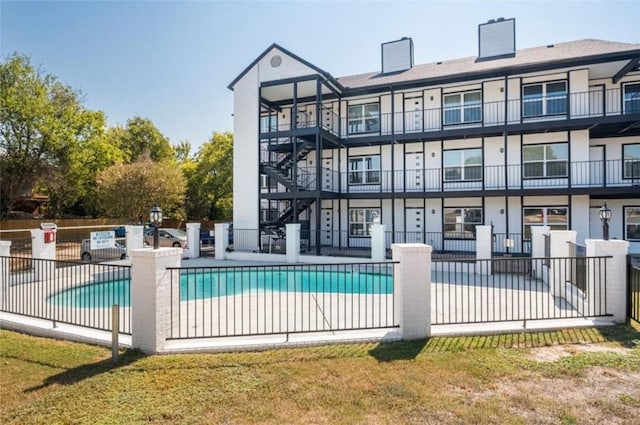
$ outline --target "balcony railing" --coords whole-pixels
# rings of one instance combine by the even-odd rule
[[[636,108],[625,108],[623,100],[623,90],[617,89],[551,95],[533,98],[504,100],[479,104],[462,105],[455,108],[465,113],[451,114],[450,107],[383,113],[375,117],[367,117],[368,125],[350,126],[348,116],[339,117],[333,110],[325,109],[321,111],[321,127],[328,131],[345,139],[373,135],[395,135],[448,130],[464,127],[487,127],[503,125],[510,125],[549,120],[564,120],[634,114],[640,113]],[[290,123],[280,123],[276,126],[272,126],[271,131],[288,131],[294,128],[301,129],[317,127],[317,119],[303,119],[299,120],[293,128]]]
[[[476,191],[491,190],[524,190],[528,189],[628,187],[640,185],[640,160],[600,160],[590,161],[567,162],[562,167],[554,166],[552,170],[547,164],[547,174],[554,173],[555,175],[524,177],[524,166],[520,164],[516,165],[508,165],[484,166],[478,179],[468,180],[456,180],[448,178],[442,168],[388,171],[382,170],[368,170],[366,182],[355,184],[350,172],[339,172],[329,169],[322,169],[321,190],[330,192],[351,193],[430,192]],[[315,175],[315,168],[305,169],[305,173]],[[312,184],[310,190],[315,190],[315,179]]]

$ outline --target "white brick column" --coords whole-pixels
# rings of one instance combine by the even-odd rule
[[[36,259],[55,260],[56,258],[56,242],[45,243],[45,230],[39,229],[31,229],[32,249],[32,258]]]
[[[214,245],[215,249],[215,260],[224,260],[226,257],[226,252],[228,247],[229,233],[229,223],[217,223],[214,225],[215,231],[215,241]]]
[[[186,223],[187,241],[187,249],[185,253],[186,257],[191,258],[200,258],[200,231],[201,223]]]
[[[3,304],[3,296],[5,289],[9,284],[9,280],[10,266],[8,258],[0,258],[0,308]],[[11,241],[4,241],[0,240],[0,257],[10,257],[10,251]]]
[[[544,235],[549,234],[550,228],[549,226],[531,226],[531,256],[533,259],[537,259],[545,257],[545,240]],[[543,275],[543,262],[539,260],[532,262],[532,272],[534,277],[541,278]]]
[[[286,225],[286,259],[287,263],[297,263],[300,252],[300,241],[301,225],[298,223],[290,223]]]
[[[571,248],[568,242],[575,243],[576,241],[577,232],[569,230],[556,230],[549,232],[550,236],[550,259],[549,281],[550,293],[553,295],[566,297],[566,283],[569,278],[571,264],[570,260],[565,259],[571,256]]]
[[[125,225],[126,251],[128,257],[131,258],[133,249],[134,250],[142,249],[144,246],[144,227],[136,225]]]
[[[587,270],[587,298],[589,313],[596,313],[598,304],[603,307],[604,303],[601,297],[606,297],[606,313],[612,314],[615,322],[622,323],[626,321],[627,298],[627,257],[629,249],[629,242],[622,240],[599,240],[587,239],[585,243],[587,257],[613,256],[605,260],[595,260]],[[606,260],[606,268],[602,262]]]
[[[172,323],[171,312],[171,302],[179,302],[179,274],[176,270],[172,273],[166,267],[179,267],[181,263],[182,248],[161,248],[157,250],[144,249],[132,251],[131,286],[132,333],[132,346],[146,353],[156,353],[160,351],[169,335]],[[174,287],[174,299],[170,300],[172,283]]]
[[[488,275],[492,275],[492,265],[490,260],[492,257],[492,226],[488,225],[483,225],[481,226],[476,226],[476,260],[483,260],[476,263],[476,274]]]
[[[394,307],[399,320],[400,330],[403,339],[419,339],[429,337],[431,333],[431,260],[432,246],[420,244],[392,244],[392,260],[400,262],[394,266]]]
[[[378,223],[371,224],[371,260],[376,262],[380,262],[385,261],[386,256],[385,241],[385,234],[386,226]]]

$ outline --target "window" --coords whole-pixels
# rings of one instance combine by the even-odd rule
[[[448,150],[443,152],[444,170],[444,181],[448,182],[455,181],[469,181],[482,179],[482,149],[466,149],[464,150]]]
[[[623,174],[623,178],[640,178],[640,144],[632,144],[628,145],[623,145],[623,159],[624,163]]]
[[[471,92],[444,95],[443,99],[444,109],[444,125],[480,122],[482,119],[482,96],[480,91],[475,91]]]
[[[523,209],[524,240],[531,240],[531,226],[549,226],[551,230],[568,230],[568,207],[528,207]]]
[[[566,81],[532,84],[523,86],[522,101],[523,117],[534,117],[550,115],[561,115],[567,113],[567,85]]]
[[[475,239],[476,233],[475,226],[483,224],[483,216],[481,208],[444,208],[444,237],[448,239]]]
[[[349,158],[349,185],[368,184],[380,184],[380,155],[375,155],[373,156],[353,157]]]
[[[349,134],[353,134],[374,132],[378,132],[380,129],[380,111],[378,103],[371,103],[369,104],[353,105],[348,107],[348,130]]]
[[[523,146],[523,178],[568,177],[568,143],[554,143],[556,144],[538,145],[527,145]]]
[[[636,113],[640,113],[640,83],[633,83],[624,85],[624,113],[627,114]]]
[[[277,188],[277,181],[266,175],[262,174],[260,176],[260,188],[262,189],[273,188]]]
[[[278,115],[274,113],[275,114],[261,116],[260,121],[260,131],[264,133],[267,132],[274,132],[278,131]]]
[[[380,208],[358,208],[358,209],[349,209],[349,236],[370,236],[370,227],[380,216]]]
[[[640,241],[640,207],[625,207],[625,240],[636,240]]]

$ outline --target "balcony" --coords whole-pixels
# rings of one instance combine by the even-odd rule
[[[510,126],[558,121],[567,122],[594,118],[619,117],[618,121],[640,121],[640,100],[621,89],[611,89],[576,93],[555,93],[551,95],[529,96],[525,98],[483,103],[477,102],[431,109],[421,109],[391,113],[383,113],[356,118],[340,117],[331,109],[322,109],[320,124],[321,128],[345,140],[351,140],[375,136],[402,135],[414,135],[433,132],[445,132],[474,128],[495,128],[506,125]],[[262,129],[264,135],[293,130],[316,129],[318,120],[299,112],[296,125],[293,129],[289,122]]]

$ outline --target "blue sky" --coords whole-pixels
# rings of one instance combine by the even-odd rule
[[[336,76],[376,71],[380,66],[380,43],[406,36],[414,38],[416,64],[477,55],[477,25],[495,17],[516,18],[516,48],[522,48],[586,38],[595,38],[640,44],[640,1],[544,2],[379,1],[375,2],[302,1],[114,2],[17,2],[0,0],[0,53],[3,57],[15,51],[30,55],[32,63],[55,75],[63,82],[84,92],[86,107],[105,111],[110,124],[123,123],[134,114],[149,118],[175,143],[187,139],[195,149],[215,131],[232,131],[233,94],[226,86],[270,44],[275,42]]]

